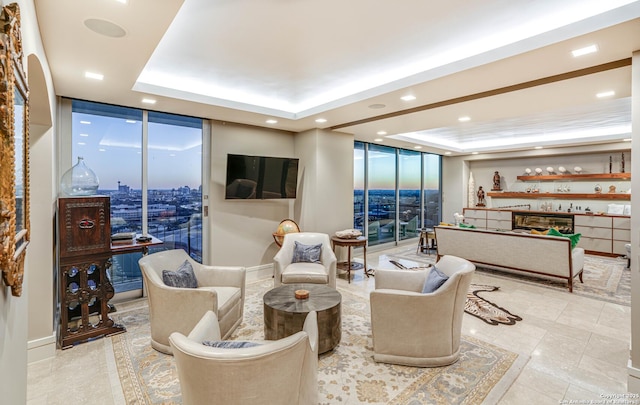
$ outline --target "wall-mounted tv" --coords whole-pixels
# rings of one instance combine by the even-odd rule
[[[300,159],[294,158],[288,158],[227,154],[226,186],[225,199],[277,199],[296,198],[298,165]]]

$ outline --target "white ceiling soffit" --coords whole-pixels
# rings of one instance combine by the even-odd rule
[[[632,0],[538,0],[534,1],[492,0],[473,2],[466,0],[450,0],[446,2],[406,0],[401,3],[365,0],[342,1],[338,0],[288,2],[279,0],[247,1],[186,0],[133,86],[133,90],[184,100],[292,119],[299,119],[395,90],[492,62],[636,18],[640,16],[640,2]],[[392,30],[386,29],[389,21],[394,21]]]

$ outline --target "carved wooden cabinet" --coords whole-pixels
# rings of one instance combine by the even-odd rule
[[[59,285],[60,317],[59,343],[62,348],[68,348],[77,343],[100,337],[112,335],[126,331],[124,327],[114,323],[109,317],[109,307],[108,302],[114,295],[114,290],[109,278],[108,270],[111,264],[110,200],[108,196],[93,196],[89,197],[58,198],[59,271],[58,277]]]

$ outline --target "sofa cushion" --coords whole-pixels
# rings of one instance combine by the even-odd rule
[[[549,236],[557,236],[569,238],[571,241],[571,249],[575,248],[578,243],[580,239],[581,235],[580,233],[572,234],[564,234],[560,232],[553,228],[550,228],[547,234]]]
[[[206,340],[202,342],[203,345],[218,348],[227,348],[231,349],[253,347],[262,345],[260,343],[248,341],[224,341],[226,340],[218,341],[212,341]]]
[[[320,259],[321,255],[322,244],[310,245],[306,245],[294,240],[295,244],[293,256],[291,263],[296,263],[303,262],[310,263],[321,263]]]
[[[458,227],[463,228],[476,229],[476,226],[471,224],[459,223]]]
[[[198,284],[193,268],[191,264],[187,259],[174,271],[168,270],[162,270],[162,278],[165,285],[173,287],[184,288],[197,288]]]
[[[426,278],[423,286],[422,293],[430,293],[435,292],[439,288],[447,281],[449,277],[434,266],[433,266],[430,271]]]

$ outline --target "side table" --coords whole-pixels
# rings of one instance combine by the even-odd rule
[[[346,262],[340,262],[336,265],[338,269],[347,271],[348,282],[350,283],[350,272],[364,268],[364,274],[368,277],[373,274],[370,273],[366,262],[366,245],[367,241],[365,237],[361,236],[357,238],[340,238],[336,236],[332,236],[331,239],[333,249],[335,253],[336,246],[340,246],[347,247],[348,253],[348,258]],[[351,257],[351,247],[363,247],[364,264],[356,262],[352,262]]]

